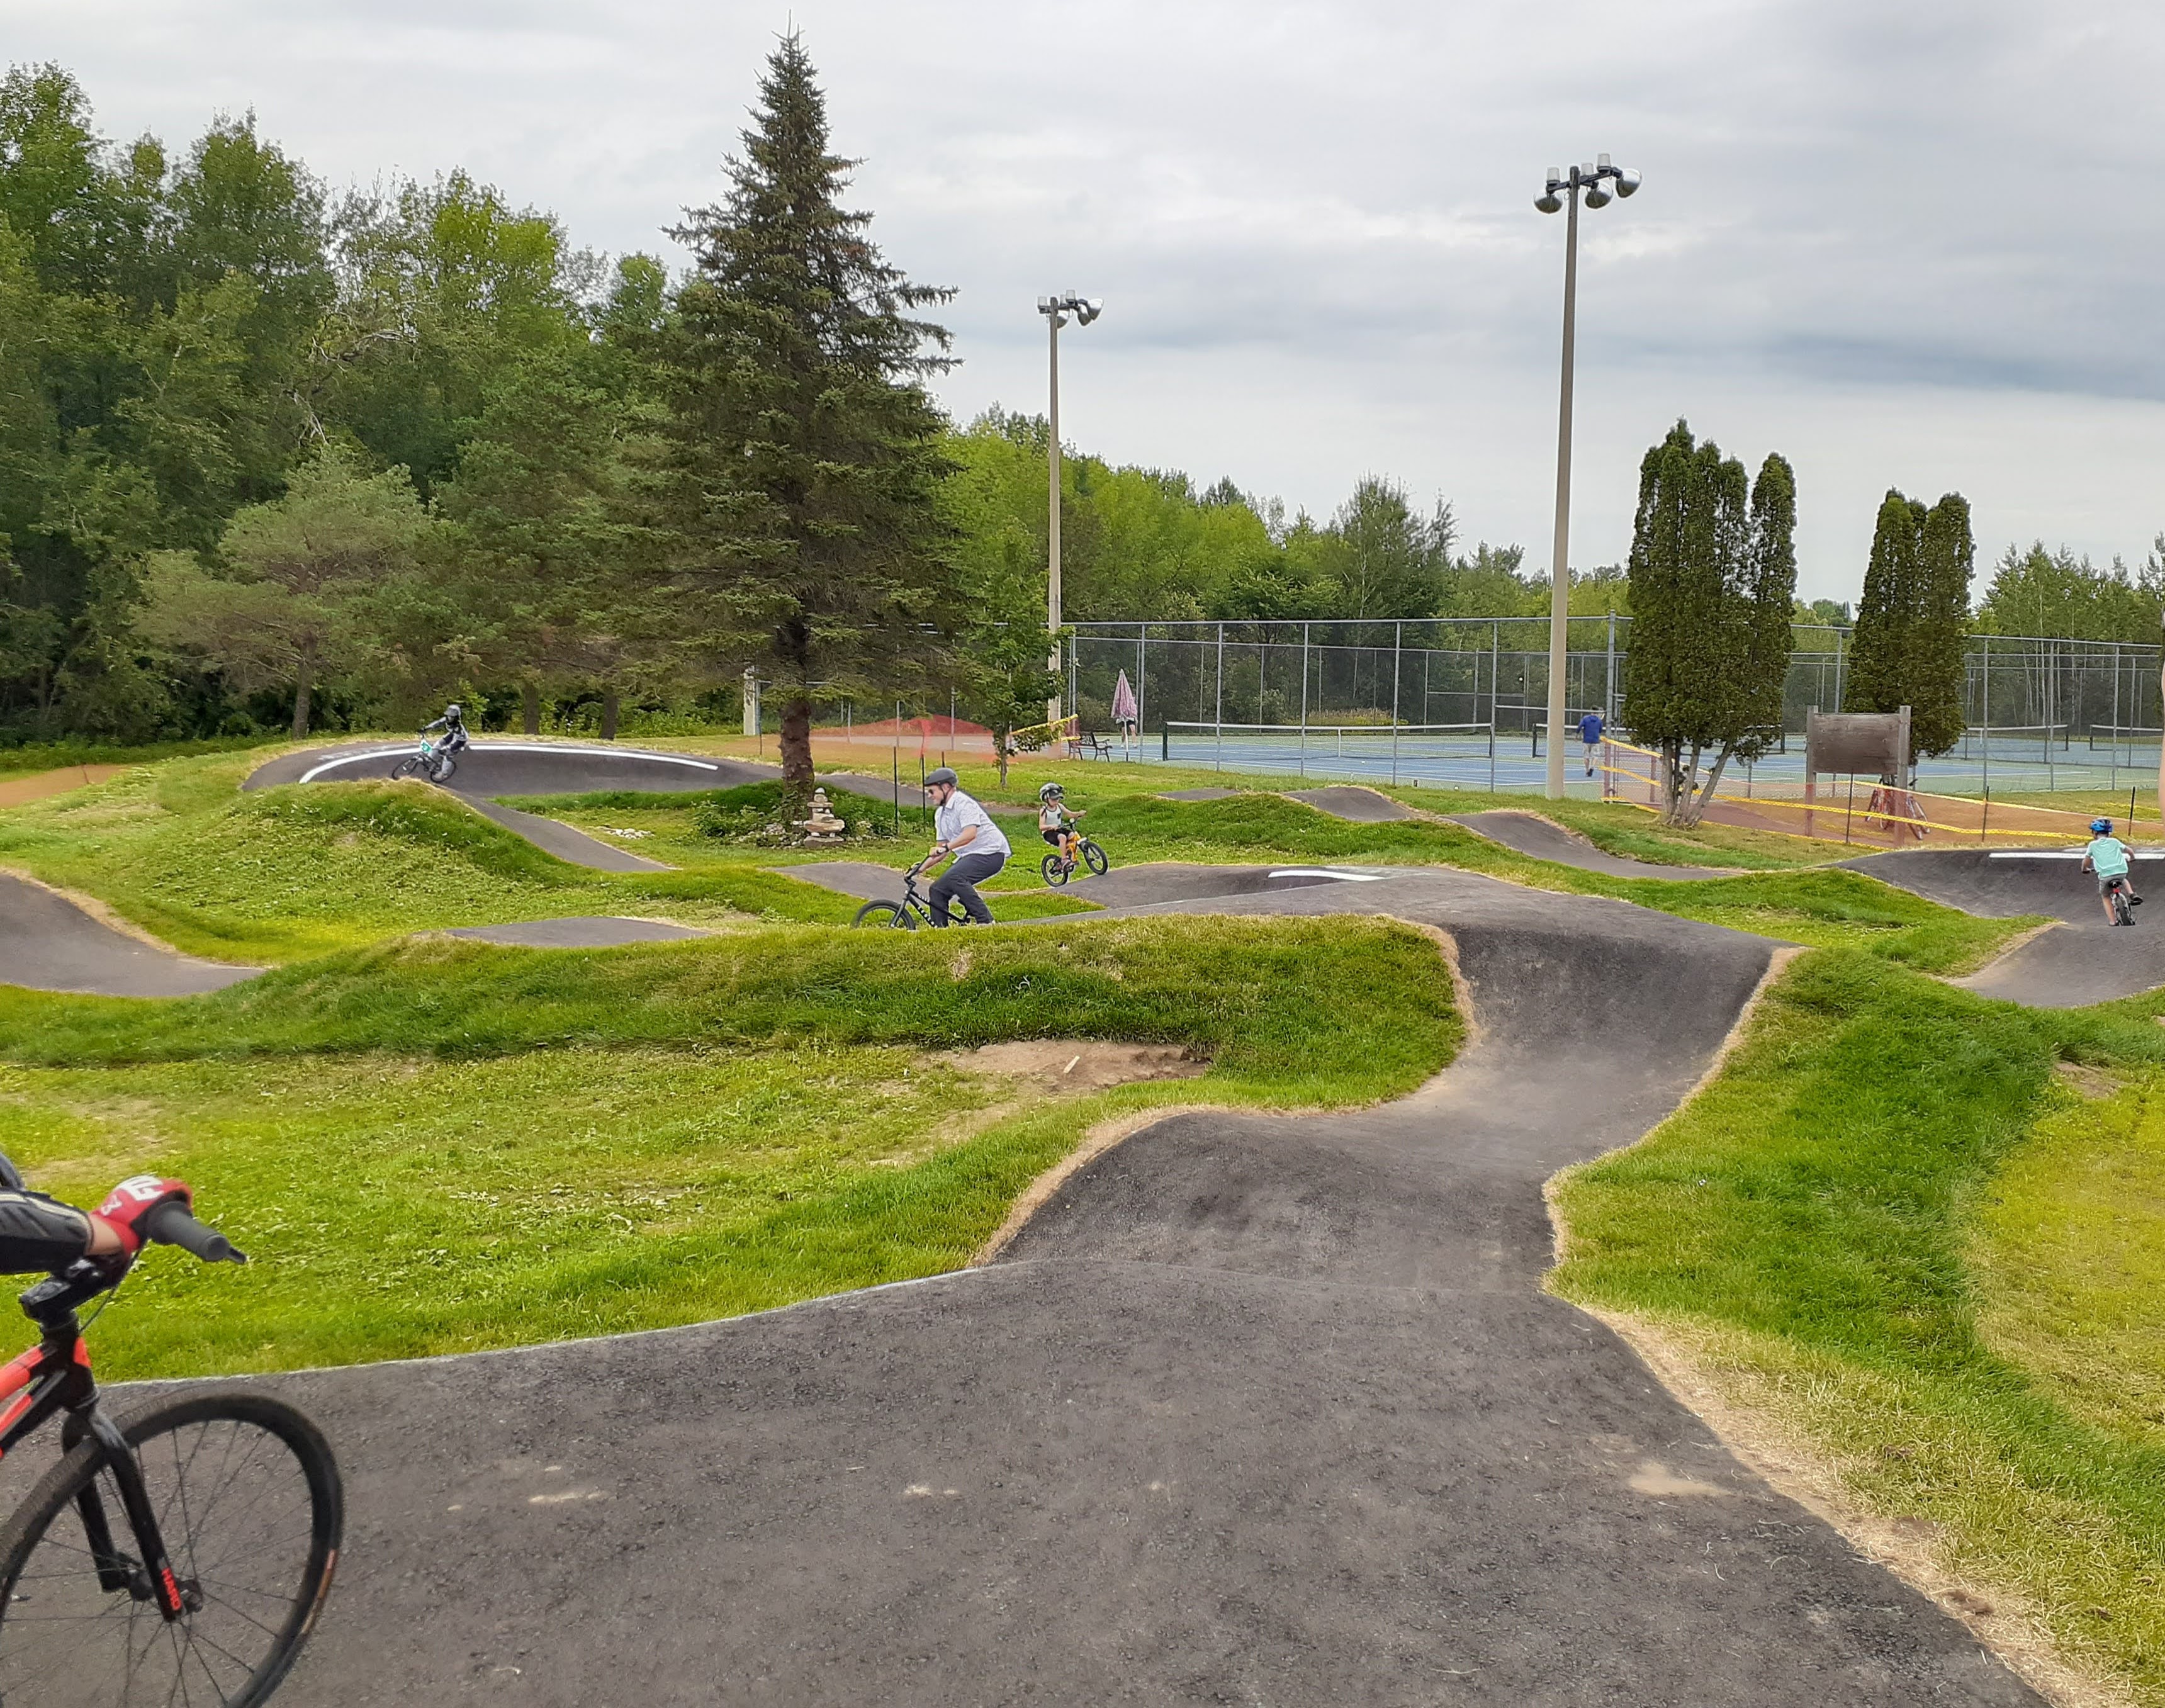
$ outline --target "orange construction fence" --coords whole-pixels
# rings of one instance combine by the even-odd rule
[[[1705,822],[1886,848],[1954,844],[2074,842],[2089,840],[2090,815],[2084,813],[1936,794],[1852,777],[1823,776],[1815,787],[1799,778],[1737,778],[1727,773],[1702,814]],[[1600,759],[1604,797],[1660,811],[1665,805],[1662,757],[1657,752],[1611,738],[1603,741]]]

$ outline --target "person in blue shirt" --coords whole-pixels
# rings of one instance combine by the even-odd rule
[[[2131,849],[2112,835],[2112,822],[2101,817],[2092,822],[2093,840],[2085,846],[2081,869],[2096,873],[2099,896],[2109,925],[2118,925],[2112,904],[2112,891],[2116,888],[2125,888],[2131,904],[2140,904],[2142,899],[2134,894],[2130,876]]]
[[[1599,712],[1590,710],[1580,720],[1578,731],[1585,749],[1585,772],[1589,778],[1594,774],[1596,753],[1604,731],[1604,722]]]

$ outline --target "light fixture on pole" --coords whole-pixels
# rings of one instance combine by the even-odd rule
[[[1604,207],[1615,197],[1630,197],[1641,185],[1637,170],[1615,167],[1604,153],[1594,164],[1548,169],[1545,190],[1534,204],[1544,214],[1569,209],[1565,267],[1557,470],[1551,579],[1552,584],[1547,721],[1549,742],[1545,792],[1549,799],[1565,796],[1566,680],[1569,592],[1568,537],[1575,327],[1576,259],[1580,197],[1590,209]]]
[[[1102,313],[1102,299],[1083,298],[1072,290],[1062,294],[1037,298],[1038,311],[1047,318],[1050,345],[1048,595],[1047,599],[1048,633],[1054,637],[1048,665],[1055,677],[1061,676],[1061,656],[1057,637],[1062,624],[1062,599],[1060,502],[1061,452],[1059,414],[1058,334],[1072,314],[1079,324],[1088,326]],[[1057,693],[1047,702],[1047,724],[1057,724],[1062,714],[1061,701]]]

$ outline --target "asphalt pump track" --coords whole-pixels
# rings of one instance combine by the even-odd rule
[[[1453,1066],[1416,1095],[1371,1110],[1298,1117],[1192,1110],[1162,1119],[1073,1173],[991,1263],[954,1274],[685,1329],[479,1355],[250,1379],[290,1395],[326,1426],[347,1474],[350,1517],[340,1582],[282,1704],[1003,1703],[2025,1704],[2038,1700],[1962,1626],[1751,1473],[1606,1327],[1541,1289],[1553,1251],[1541,1186],[1557,1169],[1639,1137],[1703,1075],[1771,964],[1770,941],[1596,899],[1546,894],[1452,871],[1376,872],[1212,897],[1153,893],[1142,867],[1118,913],[1389,914],[1447,934],[1470,1000],[1471,1041]]]
[[[1114,915],[1386,913],[1444,933],[1462,977],[1472,1031],[1458,1061],[1417,1094],[1370,1110],[1296,1117],[1190,1110],[1156,1122],[1069,1175],[991,1262],[951,1275],[683,1329],[477,1355],[249,1379],[292,1396],[329,1431],[347,1476],[350,1513],[341,1579],[282,1703],[962,1703],[2027,1704],[2040,1700],[1948,1616],[1751,1473],[1604,1326],[1541,1290],[1554,1252],[1542,1184],[1560,1168],[1635,1140],[1674,1108],[1709,1068],[1772,964],[1770,941],[1599,899],[1546,894],[1451,871],[1134,867],[1099,894]],[[1910,864],[1895,881],[1946,883]]]
[[[1903,850],[1847,862],[1846,866],[1942,904],[1985,917],[2041,916],[2052,922],[1957,984],[1983,995],[2039,1007],[2074,1007],[2137,994],[2165,983],[2165,904],[2136,909],[2131,929],[2108,925],[2092,876],[2080,870],[2080,851]],[[2139,850],[2131,871],[2134,888],[2165,894],[2165,851]]]

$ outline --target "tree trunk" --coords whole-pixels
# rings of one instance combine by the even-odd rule
[[[613,685],[605,688],[602,715],[601,738],[606,741],[614,741],[617,736],[619,705],[619,690]]]
[[[305,653],[300,662],[291,730],[292,737],[298,740],[305,737],[308,731],[311,709],[312,658]]]
[[[1694,783],[1703,748],[1696,742],[1691,746],[1688,760],[1683,754],[1682,742],[1663,746],[1667,773],[1664,783],[1665,807],[1662,821],[1674,827],[1685,828],[1696,822]]]
[[[538,684],[530,680],[523,684],[522,695],[523,730],[526,736],[536,736],[540,733],[540,704]]]
[[[995,740],[999,787],[1003,795],[1007,788],[1009,762],[1009,744],[1010,731],[1003,727],[996,727],[993,732]]]
[[[779,743],[785,787],[793,793],[801,792],[809,797],[814,781],[814,766],[811,746],[812,706],[809,698],[796,693],[785,702],[781,724]]]
[[[1730,750],[1725,746],[1718,755],[1704,784],[1696,793],[1691,801],[1688,817],[1683,820],[1684,827],[1690,828],[1699,825],[1708,806],[1715,797],[1720,779],[1730,756]]]

